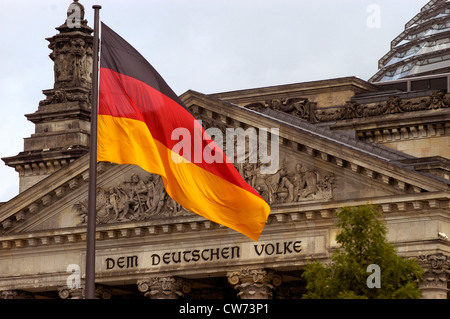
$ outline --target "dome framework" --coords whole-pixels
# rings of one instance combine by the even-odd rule
[[[379,69],[377,73],[369,79],[369,82],[382,82],[391,81],[420,76],[442,74],[450,72],[450,1],[446,0],[431,0],[423,7],[420,12],[405,25],[405,30],[392,41],[390,51],[380,59],[378,65]]]

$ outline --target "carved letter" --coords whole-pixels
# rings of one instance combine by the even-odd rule
[[[215,248],[210,250],[211,252],[210,256],[211,260],[211,262],[214,258],[215,255],[218,260],[219,258],[219,248]]]
[[[123,267],[124,269],[125,263],[125,257],[119,257],[117,260],[117,266],[122,269]]]
[[[115,267],[115,263],[114,259],[110,258],[108,258],[104,261],[106,261],[106,269],[109,270],[114,268]]]
[[[286,254],[286,252],[292,253],[292,249],[291,251],[290,246],[292,243],[293,242],[284,242],[284,254]]]
[[[193,250],[192,255],[192,261],[196,262],[199,261],[200,257],[200,253],[199,252],[201,251],[197,250]]]
[[[221,254],[222,258],[224,259],[228,259],[229,257],[229,247],[226,247],[222,249]]]
[[[185,262],[190,262],[191,260],[191,258],[187,258],[186,255],[187,255],[192,252],[189,250],[188,251],[184,251],[183,254],[183,258]]]
[[[175,263],[181,263],[181,252],[173,252],[172,255],[172,261]]]
[[[138,265],[138,256],[130,256],[128,257],[127,258],[127,268],[131,268],[139,266]]]
[[[152,259],[152,265],[159,265],[161,259],[159,255],[155,254],[154,253],[151,257]]]
[[[239,246],[236,246],[232,247],[232,254],[231,258],[234,259],[236,256],[236,258],[240,258],[240,248]]]
[[[275,249],[274,245],[270,243],[266,245],[265,248],[265,253],[268,255],[272,255],[274,253]],[[268,249],[269,248],[271,249]]]
[[[283,252],[280,248],[280,243],[276,243],[276,254],[278,255],[283,254]]]
[[[255,251],[256,252],[258,256],[262,256],[261,255],[264,249],[264,245],[261,246],[261,250],[259,252],[258,249],[258,245],[254,245]]]
[[[295,252],[300,253],[301,251],[301,241],[297,241],[295,242],[294,243],[293,248]]]
[[[201,254],[202,258],[204,261],[208,261],[209,259],[209,258],[207,255],[205,258],[204,253],[209,251],[209,249],[204,249]]]

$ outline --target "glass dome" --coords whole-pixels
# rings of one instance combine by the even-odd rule
[[[416,16],[405,25],[405,30],[391,42],[391,48],[389,52],[379,60],[379,69],[377,73],[368,80],[371,82],[380,82],[396,80],[418,76],[447,73],[450,72],[450,0],[432,0],[427,3]]]

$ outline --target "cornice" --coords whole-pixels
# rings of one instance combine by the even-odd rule
[[[357,77],[346,77],[340,78],[299,83],[248,89],[210,94],[209,96],[233,103],[240,104],[245,104],[277,98],[284,97],[303,97],[310,95],[326,92],[330,92],[348,90],[353,90],[356,92],[366,92],[377,91],[378,87]]]
[[[446,192],[427,193],[387,196],[367,199],[363,198],[355,200],[341,201],[333,201],[324,203],[282,204],[272,207],[272,212],[267,222],[267,234],[280,227],[292,227],[293,222],[299,228],[308,227],[309,222],[314,222],[316,226],[334,227],[333,219],[337,210],[347,206],[359,206],[369,203],[373,205],[387,218],[400,218],[407,219],[434,213],[438,214],[450,208],[450,195]],[[166,235],[170,235],[175,240],[194,238],[213,238],[217,240],[220,236],[221,231],[226,230],[226,236],[230,235],[224,226],[215,223],[196,215],[170,219],[98,225],[96,231],[96,240],[102,242],[98,246],[111,244],[120,245],[117,240],[137,240],[142,241],[146,238],[156,238],[160,241],[170,240]],[[79,227],[39,231],[16,234],[11,234],[0,236],[0,253],[14,249],[55,247],[65,247],[61,249],[70,249],[69,245],[73,244],[78,246],[86,242],[86,226]],[[448,218],[448,214],[443,214]]]
[[[26,190],[0,207],[0,235],[12,229],[17,225],[30,217],[40,211],[43,207],[47,207],[66,196],[71,191],[73,191],[86,184],[87,184],[89,168],[88,164],[89,158],[89,153],[85,155],[66,166],[58,170],[51,175],[32,187]],[[102,162],[98,164],[97,173],[102,174],[110,164]]]

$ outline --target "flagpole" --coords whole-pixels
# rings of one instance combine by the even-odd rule
[[[99,43],[100,39],[99,35],[100,13],[101,6],[95,4],[92,8],[94,9],[94,25],[93,64],[91,120],[90,143],[89,181],[88,198],[87,238],[86,251],[86,266],[85,289],[85,299],[95,299],[95,270],[96,228],[96,201],[97,167],[97,143],[98,121],[98,91],[99,51]]]

